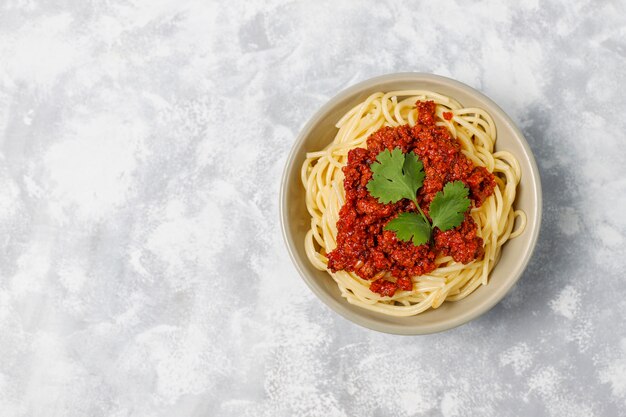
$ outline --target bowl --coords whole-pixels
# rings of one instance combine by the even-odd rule
[[[330,100],[318,110],[300,132],[288,157],[282,180],[280,200],[280,214],[283,236],[293,263],[304,281],[317,297],[333,310],[352,322],[370,329],[387,333],[409,335],[427,334],[447,330],[468,322],[486,312],[499,302],[518,280],[530,260],[538,237],[541,220],[541,187],[539,173],[531,149],[520,131],[500,107],[480,92],[462,83],[442,76],[420,73],[395,73],[366,80],[344,90]],[[516,197],[515,208],[523,210],[527,216],[526,230],[518,237],[507,242],[503,248],[500,260],[491,272],[488,285],[480,287],[464,299],[453,302],[444,302],[438,309],[430,309],[418,315],[409,317],[394,317],[371,311],[349,304],[341,295],[339,288],[328,272],[317,270],[309,261],[306,255],[304,245],[305,236],[310,226],[310,218],[305,205],[305,191],[300,179],[300,169],[307,152],[321,150],[332,141],[337,131],[335,124],[347,111],[373,93],[379,91],[385,92],[406,89],[426,89],[452,97],[466,107],[478,107],[487,111],[493,118],[497,131],[496,150],[507,150],[519,160],[522,174]]]

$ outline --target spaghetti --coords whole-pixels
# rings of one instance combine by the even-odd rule
[[[495,125],[489,114],[479,108],[464,108],[453,99],[430,91],[412,90],[373,94],[345,114],[337,124],[338,131],[333,141],[322,151],[308,153],[301,171],[302,181],[306,190],[306,205],[311,217],[311,228],[305,238],[305,249],[310,262],[318,269],[328,271],[349,303],[371,310],[394,316],[411,316],[439,306],[445,301],[462,300],[480,286],[488,283],[489,274],[499,259],[502,246],[508,240],[522,233],[526,223],[526,215],[521,211],[514,211],[513,204],[521,174],[519,165],[513,155],[505,151],[494,152],[496,137]],[[395,291],[390,297],[371,291],[371,281],[360,277],[357,273],[344,270],[330,271],[328,254],[337,247],[337,224],[345,198],[343,167],[347,164],[349,151],[356,148],[365,148],[369,137],[383,127],[415,126],[419,117],[415,103],[421,101],[434,101],[435,124],[446,128],[459,145],[463,155],[478,167],[483,167],[495,176],[495,186],[491,195],[478,207],[472,207],[469,214],[477,227],[476,234],[485,243],[480,257],[466,264],[454,261],[452,256],[440,254],[434,259],[435,269],[421,275],[410,277],[410,290]],[[516,217],[519,224],[515,231]]]

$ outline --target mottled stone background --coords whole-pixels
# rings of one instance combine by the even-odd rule
[[[57,1],[4,0],[0,4],[0,413],[1,417],[158,416],[626,416],[626,93],[626,3],[618,1],[402,1],[205,1],[161,0]],[[314,297],[297,275],[282,242],[277,214],[279,181],[288,152],[299,129],[325,101],[345,87],[372,76],[399,71],[425,71],[452,77],[483,91],[501,105],[521,127],[537,157],[544,188],[544,219],[537,249],[527,271],[509,296],[485,316],[455,330],[427,337],[398,337],[361,329],[333,313]]]

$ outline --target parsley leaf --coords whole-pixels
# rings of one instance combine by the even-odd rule
[[[447,182],[442,191],[438,192],[430,203],[429,214],[432,220],[433,227],[437,227],[442,231],[446,231],[458,226],[463,222],[465,213],[470,205],[470,201],[468,197],[469,191],[462,181]]]
[[[386,230],[395,231],[398,239],[404,241],[412,241],[415,246],[418,246],[428,242],[431,234],[431,226],[424,217],[412,212],[405,212],[398,215],[398,217],[390,221],[383,229]]]
[[[400,148],[394,148],[393,151],[385,150],[378,154],[375,162],[370,167],[373,173],[373,178],[367,183],[367,188],[371,195],[379,200],[380,203],[394,203],[404,198],[410,199],[417,204],[416,197],[416,192],[422,185],[425,176],[422,163],[414,152],[404,154]]]

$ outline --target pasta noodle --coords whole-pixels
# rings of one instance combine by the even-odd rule
[[[439,306],[445,301],[457,301],[466,297],[479,287],[488,283],[490,273],[498,261],[503,246],[507,241],[521,234],[526,226],[526,216],[522,211],[512,208],[521,174],[519,164],[513,155],[505,151],[494,152],[496,137],[496,127],[490,115],[482,109],[463,107],[453,99],[433,92],[420,90],[407,90],[373,94],[347,112],[337,124],[338,131],[333,141],[322,151],[308,153],[301,170],[301,178],[306,191],[306,205],[311,218],[311,227],[305,238],[306,253],[311,263],[318,269],[328,271],[337,284],[343,297],[350,303],[370,310],[393,316],[411,316]],[[343,175],[342,168],[346,165],[348,152],[353,148],[366,146],[367,138],[383,126],[415,125],[417,118],[415,102],[428,100],[436,102],[436,124],[446,127],[462,148],[462,153],[476,165],[484,167],[496,177],[494,192],[479,208],[472,207],[470,214],[478,227],[477,233],[484,241],[484,255],[468,264],[457,263],[449,256],[439,256],[435,259],[436,269],[424,275],[412,277],[413,291],[398,291],[391,297],[372,292],[369,288],[371,281],[362,279],[356,273],[340,270],[334,273],[328,270],[326,254],[336,248],[337,222],[344,200]],[[453,113],[449,121],[444,118],[443,112]]]

